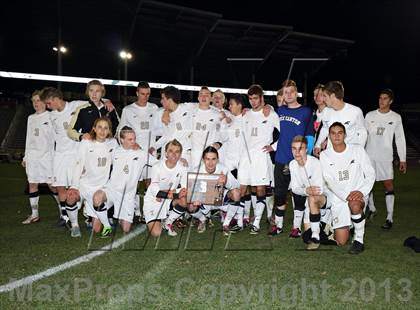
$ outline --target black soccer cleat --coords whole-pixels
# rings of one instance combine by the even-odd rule
[[[255,235],[259,234],[260,230],[260,229],[253,225],[251,225],[250,232],[250,234]]]
[[[390,230],[392,228],[393,224],[391,221],[387,220],[386,221],[381,227],[382,229],[386,230]]]
[[[243,230],[243,227],[240,226],[236,224],[236,225],[230,227],[230,229],[229,229],[231,233],[234,233],[239,232]]]
[[[60,218],[57,222],[56,225],[56,227],[64,227],[70,230],[71,230],[72,226],[69,220],[67,219]]]
[[[372,211],[369,209],[368,209],[365,215],[366,220],[371,221],[373,221],[373,219],[377,214],[377,212],[376,211]]]
[[[58,227],[64,227],[66,226],[66,222],[63,218],[59,218],[58,221],[57,221],[55,226]]]
[[[364,244],[359,242],[355,240],[356,241],[353,241],[352,245],[349,250],[349,253],[352,254],[359,254],[363,252],[364,250]]]
[[[269,230],[268,235],[275,236],[280,234],[283,233],[283,229],[278,227],[274,225],[270,228],[270,232]]]

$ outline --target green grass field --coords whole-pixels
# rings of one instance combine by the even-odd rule
[[[384,231],[380,228],[385,218],[384,198],[381,184],[376,184],[375,193],[378,215],[367,227],[365,238],[365,252],[358,256],[347,254],[348,247],[322,247],[316,252],[307,252],[301,239],[289,239],[287,233],[271,239],[263,233],[253,237],[247,230],[231,236],[229,240],[223,236],[219,224],[198,235],[194,227],[191,231],[185,230],[177,238],[162,237],[158,242],[143,232],[120,247],[86,262],[8,292],[0,293],[0,309],[119,309],[144,308],[165,309],[250,308],[267,309],[271,308],[372,309],[420,308],[420,255],[402,245],[405,238],[414,235],[420,236],[420,197],[419,193],[420,167],[410,167],[407,174],[403,176],[396,174],[396,198],[395,223],[391,231]],[[1,164],[0,185],[1,257],[0,286],[37,273],[87,254],[97,252],[88,249],[89,235],[83,224],[83,216],[78,217],[82,230],[82,239],[73,239],[67,230],[54,227],[58,212],[52,198],[41,195],[40,204],[41,222],[27,226],[20,224],[30,212],[27,199],[23,192],[25,181],[24,170],[16,164]],[[93,238],[92,248],[99,248],[110,242],[110,239]],[[286,232],[290,229],[292,214],[290,207],[286,216]],[[116,239],[122,237],[118,232]],[[145,229],[138,225],[136,229]]]

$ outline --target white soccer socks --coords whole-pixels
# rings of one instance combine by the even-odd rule
[[[385,198],[387,213],[387,220],[391,222],[393,222],[393,216],[394,204],[395,196],[394,191],[390,191],[385,193]]]
[[[351,217],[354,227],[354,240],[359,242],[362,243],[363,243],[364,234],[365,230],[365,218],[363,213],[361,214],[352,214]]]
[[[39,199],[39,193],[37,190],[36,192],[30,193],[29,194],[29,200],[32,212],[32,217],[39,217],[38,207]]]

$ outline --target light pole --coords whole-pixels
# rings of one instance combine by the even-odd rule
[[[128,59],[129,61],[132,57],[132,54],[129,52],[122,50],[124,51],[121,51],[119,55],[120,55],[121,59],[123,59],[124,63],[124,80],[127,81],[128,77]],[[125,86],[124,89],[124,106],[127,105],[127,86]]]
[[[57,54],[57,75],[60,76],[62,75],[62,54],[64,54],[67,52],[67,48],[65,46],[61,45],[57,46],[59,47],[54,46],[53,49]],[[58,82],[58,89],[62,88],[61,87],[61,82]]]

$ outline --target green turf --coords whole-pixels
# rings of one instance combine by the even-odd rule
[[[186,229],[176,238],[163,237],[157,241],[143,233],[126,244],[124,249],[119,248],[82,264],[8,293],[0,294],[0,309],[80,309],[114,309],[147,308],[170,309],[180,308],[191,309],[223,308],[232,309],[244,308],[267,309],[271,308],[372,309],[420,308],[420,255],[402,246],[404,239],[412,235],[420,236],[419,185],[420,167],[410,167],[406,176],[396,175],[396,200],[395,223],[391,231],[382,231],[380,227],[384,222],[385,211],[381,185],[377,183],[375,190],[378,215],[367,227],[364,253],[358,256],[347,255],[348,247],[322,247],[318,252],[306,252],[302,241],[288,238],[287,233],[271,239],[263,233],[254,237],[246,231],[231,236],[229,240],[221,234],[219,223],[202,234],[197,234],[196,228]],[[40,205],[41,223],[25,226],[19,224],[30,212],[26,198],[23,194],[25,177],[23,169],[11,164],[0,164],[0,229],[1,235],[0,286],[10,281],[34,274],[91,252],[87,250],[88,234],[80,219],[83,235],[81,239],[71,239],[68,231],[54,227],[58,212],[51,197],[41,196]],[[286,215],[286,232],[290,229],[292,213],[289,208]],[[92,245],[98,248],[110,241],[96,238]]]

